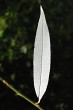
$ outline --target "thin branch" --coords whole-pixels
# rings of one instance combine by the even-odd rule
[[[34,102],[30,99],[21,93],[10,84],[5,80],[4,79],[0,77],[0,81],[1,81],[8,87],[18,95],[29,102],[33,105],[40,110],[44,110],[39,106],[40,105]]]

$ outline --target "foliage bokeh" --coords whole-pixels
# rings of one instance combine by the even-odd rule
[[[30,98],[35,101],[37,101],[33,85],[33,53],[35,36],[38,22],[40,14],[40,9],[39,5],[38,0],[10,0],[0,0],[0,76],[4,78],[17,88],[20,91]],[[60,0],[62,1],[56,0],[42,0],[42,4],[45,14],[48,26],[50,32],[51,46],[51,67],[50,78],[48,88],[42,100],[40,105],[46,110],[71,110],[72,104],[72,90],[73,86],[72,75],[72,70],[73,61],[72,63],[73,55],[73,51],[72,53],[73,47],[72,40],[73,32],[72,27],[73,29],[73,16],[72,12],[73,12],[72,6],[73,2],[72,0]],[[17,110],[22,109],[27,110],[31,109],[32,110],[36,109],[30,104],[26,101],[17,96],[15,96],[13,92],[7,88],[0,82],[0,110],[5,110],[3,109],[12,110]]]

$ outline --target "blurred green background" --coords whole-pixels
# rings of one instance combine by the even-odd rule
[[[38,0],[0,0],[0,77],[2,77],[8,81],[10,83],[16,88],[31,99],[36,102],[37,98],[34,90],[33,81],[33,53],[35,36],[38,22],[40,14],[40,9],[39,5]],[[51,68],[49,82],[47,90],[41,101],[40,105],[45,109],[43,110],[73,110],[72,108],[73,82],[73,66],[72,68],[73,62],[73,12],[73,1],[71,0],[42,0],[42,4],[45,14],[48,26],[50,32],[51,46]],[[16,95],[8,88],[1,82],[0,83],[0,110],[36,110],[36,108],[26,101]]]

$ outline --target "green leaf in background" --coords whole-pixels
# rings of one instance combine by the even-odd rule
[[[7,24],[5,18],[1,17],[0,18],[0,37],[2,37],[4,31],[7,27]]]

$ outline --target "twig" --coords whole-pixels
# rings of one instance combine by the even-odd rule
[[[30,99],[21,93],[10,84],[5,80],[4,79],[0,77],[0,81],[1,81],[8,87],[18,95],[29,102],[33,105],[40,110],[44,110],[39,106],[40,105],[34,102]]]

